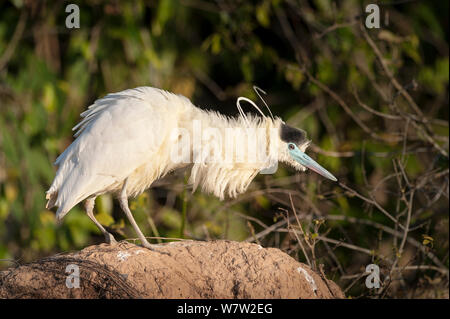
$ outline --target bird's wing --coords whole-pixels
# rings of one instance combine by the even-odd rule
[[[170,120],[170,114],[164,106],[177,101],[178,96],[153,88],[139,88],[108,95],[94,103],[86,112],[82,113],[84,119],[73,129],[78,130],[75,135],[76,139],[57,159],[55,163],[60,166],[54,181],[48,192],[48,196],[56,191],[57,196],[52,204],[59,206],[58,213],[65,214],[76,204],[89,196],[101,192],[115,183],[121,182],[133,171],[151,159],[152,155],[159,149],[168,133],[167,121]]]

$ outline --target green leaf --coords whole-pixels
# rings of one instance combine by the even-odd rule
[[[256,7],[256,17],[259,23],[266,28],[270,26],[270,17],[269,6],[269,2],[265,1],[260,5]]]

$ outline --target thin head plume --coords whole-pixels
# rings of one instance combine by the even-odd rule
[[[254,84],[253,88],[256,93],[258,96],[262,101],[266,107],[269,112],[269,113],[273,121],[274,119],[273,115],[268,105],[262,97],[259,92],[264,93],[262,94],[267,95],[267,93],[263,90],[257,86],[255,85]]]
[[[259,107],[251,100],[245,97],[238,97],[237,102],[236,101],[237,108],[242,118],[243,118],[247,125],[248,128],[249,126],[248,118],[243,111],[242,108],[240,104],[241,101],[245,101],[251,104],[263,117],[263,118],[267,118],[266,117]]]
[[[236,101],[237,108],[242,118],[243,118],[247,125],[248,128],[249,124],[248,119],[247,117],[243,111],[242,107],[240,103],[241,101],[245,101],[249,103],[261,114],[263,118],[267,118],[266,116],[256,104],[251,100],[245,97],[238,97],[237,102]],[[258,96],[262,101],[269,112],[271,118],[272,118],[273,121],[274,119],[273,115],[269,107],[261,95],[260,92],[266,95],[268,94],[263,90],[255,85],[252,87]]]

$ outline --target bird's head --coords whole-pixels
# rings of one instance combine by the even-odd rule
[[[299,171],[305,171],[307,168],[325,177],[334,181],[338,181],[334,176],[305,153],[306,148],[308,147],[311,141],[307,139],[307,136],[305,131],[289,126],[283,123],[281,123],[279,132],[280,140],[278,153],[279,161],[286,163]]]

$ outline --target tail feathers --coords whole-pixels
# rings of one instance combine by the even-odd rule
[[[56,214],[56,220],[59,224],[65,216],[70,210],[74,205],[68,206],[70,205],[61,205],[63,206],[59,206],[57,211]]]
[[[58,191],[56,190],[57,191],[50,189],[46,192],[46,199],[48,200],[46,204],[46,209],[50,209],[56,206],[56,202],[58,201]],[[62,219],[67,213],[69,211],[63,208],[66,205],[60,205],[62,206],[59,206],[57,211],[56,213],[56,217],[58,224]]]
[[[48,199],[46,206],[47,209],[50,209],[56,206],[56,202],[58,201],[58,191],[54,191],[52,192],[48,191],[46,195],[46,199]],[[63,218],[73,206],[69,208],[65,205],[64,204],[60,206],[59,206],[57,211],[56,213],[56,217],[57,223],[60,223]]]
[[[57,222],[60,222],[64,217],[71,209],[85,198],[85,196],[70,197],[63,195],[65,194],[64,190],[54,190],[50,189],[46,194],[46,199],[48,200],[46,206],[47,210],[57,206],[58,208],[56,212],[56,216]]]
[[[57,193],[53,193],[50,197],[49,202],[48,200],[47,206],[52,207],[57,206],[58,208],[56,212],[56,218],[57,222],[60,222],[71,209],[82,200],[75,199],[77,200],[72,200],[68,199],[64,200],[62,198],[58,198],[58,197]]]
[[[50,209],[56,206],[58,207],[56,217],[58,222],[80,201],[72,201],[73,197],[68,195],[68,190],[72,190],[76,194],[75,186],[78,182],[77,177],[73,172],[74,161],[71,158],[71,151],[75,142],[67,148],[56,160],[55,164],[59,166],[57,173],[53,182],[46,194],[47,203],[45,208]]]
[[[59,192],[50,190],[46,192],[46,199],[48,200],[46,206],[47,209],[50,209],[54,207],[58,196],[58,193]]]

